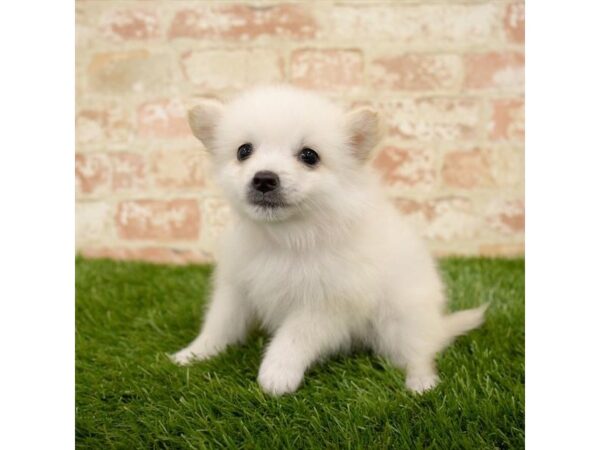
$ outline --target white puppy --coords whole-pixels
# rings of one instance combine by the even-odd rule
[[[378,118],[372,110],[362,108],[349,113],[313,93],[284,86],[255,88],[225,105],[209,100],[190,110],[189,121],[194,134],[210,152],[217,180],[231,204],[236,220],[225,235],[214,278],[214,290],[199,337],[171,358],[180,365],[212,357],[229,345],[242,341],[253,323],[258,322],[273,336],[260,367],[257,381],[266,392],[277,395],[296,391],[310,365],[323,357],[349,348],[353,344],[363,344],[406,371],[406,387],[419,393],[437,385],[435,358],[455,337],[482,324],[486,306],[447,315],[444,288],[434,262],[422,241],[410,231],[388,200],[365,164],[378,138]]]

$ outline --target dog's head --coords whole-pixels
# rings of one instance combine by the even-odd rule
[[[249,218],[260,221],[282,221],[313,212],[325,212],[340,205],[348,192],[359,184],[363,166],[378,138],[378,122],[376,113],[366,108],[346,112],[329,101],[309,92],[285,86],[255,88],[226,104],[210,100],[204,101],[189,112],[189,122],[194,135],[201,140],[212,156],[217,181],[236,209]]]

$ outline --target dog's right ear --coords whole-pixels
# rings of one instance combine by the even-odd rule
[[[217,100],[206,99],[188,111],[188,121],[191,129],[195,137],[199,139],[208,150],[212,151],[214,143],[216,127],[221,117],[223,109],[223,104]]]

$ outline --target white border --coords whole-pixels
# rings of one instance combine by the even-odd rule
[[[4,354],[0,378],[0,393],[3,415],[0,448],[74,448],[74,220],[73,145],[74,77],[74,6],[72,2],[7,2],[0,16],[0,42],[3,66],[0,76],[0,120],[2,131],[0,173],[2,276],[0,299],[0,337]],[[537,2],[527,1],[527,253],[527,422],[526,435],[528,448],[588,448],[597,441],[599,391],[597,346],[600,342],[598,262],[600,227],[600,69],[597,56],[600,48],[599,7],[592,2]]]
[[[526,239],[527,276],[526,303],[526,442],[529,449],[591,448],[598,443],[599,364],[600,324],[600,279],[598,259],[600,251],[600,66],[598,62],[600,51],[599,5],[593,2],[545,2],[527,1],[526,6],[526,198],[527,216]]]
[[[1,200],[0,243],[2,267],[0,278],[0,340],[3,354],[0,372],[0,407],[3,413],[0,437],[0,448],[68,449],[74,447],[74,2],[13,1],[4,3],[0,17],[0,54],[3,60],[0,75],[0,156],[0,192]]]

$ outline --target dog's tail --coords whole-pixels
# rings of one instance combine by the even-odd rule
[[[445,317],[445,324],[447,331],[447,337],[449,341],[453,340],[456,337],[464,334],[482,325],[485,319],[485,312],[489,306],[489,302],[479,307],[472,309],[464,310],[453,313]]]

